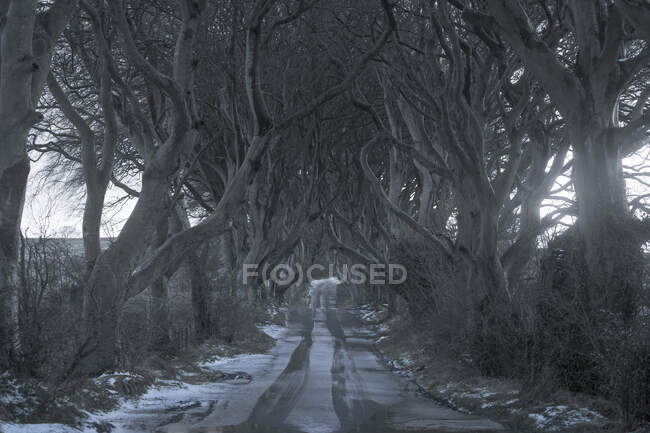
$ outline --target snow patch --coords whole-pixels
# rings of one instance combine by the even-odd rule
[[[17,381],[14,379],[10,379],[7,383],[8,387],[10,388],[5,395],[0,396],[0,403],[8,405],[16,404],[24,401],[24,396],[19,392]]]
[[[17,424],[0,422],[0,431],[4,433],[75,433],[79,433],[79,430],[63,424]]]
[[[390,338],[387,336],[382,336],[376,340],[377,345],[378,344],[383,342],[384,341],[388,340]]]
[[[378,331],[381,334],[387,334],[390,330],[391,329],[389,325],[385,323],[379,326]]]
[[[489,389],[482,387],[484,388],[477,388],[475,389],[471,392],[465,392],[460,395],[460,396],[464,398],[481,399],[488,398],[493,396],[497,394],[496,393],[488,390]]]
[[[587,408],[571,409],[564,405],[547,406],[542,413],[532,413],[528,415],[536,424],[537,428],[549,431],[556,431],[582,424],[591,424],[600,422],[605,418],[598,413]]]
[[[252,365],[258,365],[260,359],[268,358],[268,355],[262,354],[241,354],[234,357],[216,357],[209,361],[205,361],[198,364],[199,367],[204,368],[217,370],[222,369],[231,365],[235,365],[238,370],[246,371],[246,369]]]
[[[272,324],[270,325],[259,326],[260,331],[261,330],[272,338],[276,340],[278,340],[283,334],[286,329],[287,328],[279,325]]]

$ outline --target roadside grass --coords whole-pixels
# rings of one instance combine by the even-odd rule
[[[454,409],[499,421],[510,431],[521,433],[533,433],[546,432],[571,433],[624,432],[617,419],[616,405],[604,399],[583,394],[542,386],[537,389],[526,389],[521,382],[507,378],[482,377],[467,359],[453,355],[447,348],[432,346],[423,335],[417,334],[412,327],[405,324],[384,305],[373,306],[366,305],[358,308],[361,320],[375,329],[377,337],[376,348],[386,363],[399,374],[407,377],[416,383],[424,395]],[[633,433],[649,433],[649,428],[640,428]]]
[[[246,327],[235,335],[227,338],[215,337],[183,353],[170,357],[151,354],[136,367],[126,370],[107,372],[96,378],[77,378],[58,383],[49,383],[32,378],[12,376],[8,371],[0,375],[0,433],[11,426],[56,424],[79,428],[91,414],[110,411],[118,407],[123,401],[140,397],[152,388],[180,384],[197,385],[231,380],[250,381],[250,376],[245,372],[226,373],[217,369],[213,364],[238,355],[265,353],[275,345],[275,339],[262,329],[276,330],[285,325],[282,313],[272,312],[259,324]],[[96,431],[102,431],[103,427],[98,425]]]

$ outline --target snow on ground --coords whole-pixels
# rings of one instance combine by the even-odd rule
[[[86,423],[100,423],[108,421],[112,422],[130,417],[130,413],[143,409],[164,410],[177,407],[196,398],[197,395],[201,395],[202,390],[206,385],[192,385],[180,381],[166,380],[164,381],[159,381],[144,394],[136,399],[123,399],[119,407],[111,411],[104,413],[90,414]]]
[[[17,381],[12,378],[7,381],[7,389],[2,391],[6,393],[0,396],[0,403],[9,404],[13,404],[21,402],[24,400],[24,396],[19,392]],[[1,376],[8,377],[8,373],[6,372]]]
[[[519,390],[514,388],[511,384],[496,382],[478,384],[471,381],[451,382],[440,383],[429,389],[436,397],[463,412],[472,412],[484,410],[492,411],[507,410],[514,414],[521,413],[526,414],[540,431],[553,432],[585,424],[598,425],[606,419],[598,413],[587,408],[573,407],[559,405],[542,407],[537,413],[528,413],[536,409],[522,407],[518,396]],[[391,339],[391,323],[381,309],[371,305],[364,305],[357,308],[361,320],[369,325],[373,325],[374,331],[377,337],[376,343],[380,343]],[[389,357],[380,349],[386,363],[399,374],[411,378],[416,378],[417,353],[402,352]],[[650,317],[650,309],[645,312]],[[465,362],[472,361],[465,358]]]
[[[267,325],[261,326],[258,328],[268,335],[276,340],[281,336],[286,329],[286,327],[278,325],[273,324],[269,324],[271,325]]]
[[[381,334],[385,334],[389,333],[391,326],[386,321],[389,316],[388,309],[388,304],[376,305],[366,304],[355,308],[358,311],[361,321],[370,326],[374,325],[376,333]]]
[[[408,371],[414,364],[414,362],[408,354],[397,359],[387,359],[389,366],[393,369],[398,370],[409,376],[410,376],[410,372]]]
[[[117,433],[129,432],[134,420],[139,417],[143,418],[143,422],[152,422],[147,419],[148,415],[159,418],[167,412],[177,411],[187,405],[187,409],[198,407],[207,408],[209,400],[222,398],[221,394],[227,394],[236,383],[250,383],[250,377],[241,381],[235,379],[220,383],[189,384],[178,380],[159,380],[144,394],[136,399],[122,399],[118,408],[106,413],[90,414],[84,425],[109,423],[116,427],[113,431]],[[200,363],[199,366],[204,369],[234,372],[238,371],[247,372],[259,372],[269,363],[272,358],[270,354],[243,354],[228,358],[222,357]],[[88,432],[95,431],[89,427]],[[274,330],[277,336],[280,331]]]
[[[245,371],[248,366],[252,363],[257,363],[258,359],[264,359],[268,356],[264,354],[243,354],[233,357],[216,357],[208,361],[199,362],[198,366],[204,368],[217,370],[218,369],[223,369],[231,367],[237,367],[237,369]]]
[[[532,413],[527,416],[534,420],[537,428],[546,431],[557,431],[583,424],[593,424],[605,420],[603,416],[596,412],[586,408],[574,409],[570,409],[565,405],[547,406],[542,413]]]
[[[119,379],[124,382],[128,382],[131,380],[138,380],[142,379],[142,376],[136,373],[125,371],[117,371],[110,373],[105,373],[98,377],[94,379],[95,383],[100,384],[103,382],[112,387],[115,386],[117,380]]]
[[[366,311],[362,313],[362,320],[365,321],[375,321],[377,318],[377,312],[373,310],[369,311]]]
[[[498,394],[489,390],[485,387],[479,387],[469,392],[463,392],[460,396],[466,398],[479,399],[485,399],[494,396]]]
[[[114,426],[113,433],[124,433],[136,431],[151,431],[150,426],[159,425],[162,420],[175,414],[190,414],[194,412],[210,412],[217,409],[227,411],[222,413],[229,416],[235,424],[243,421],[252,408],[240,407],[228,407],[228,396],[232,397],[237,395],[253,405],[257,398],[270,383],[266,383],[281,372],[274,367],[273,361],[277,347],[273,351],[262,354],[241,354],[230,358],[218,357],[203,362],[198,365],[203,369],[237,374],[243,372],[241,380],[237,377],[222,382],[191,384],[176,380],[158,381],[144,394],[136,399],[123,399],[118,408],[106,413],[91,414],[84,424],[88,426],[109,423]],[[266,325],[259,328],[276,340],[281,338],[286,328],[276,325]],[[282,339],[281,348],[292,351],[297,342],[295,338]],[[95,431],[89,426],[87,432]],[[242,393],[251,396],[242,397]],[[269,373],[273,366],[273,374]],[[249,386],[241,387],[242,383]]]
[[[0,421],[0,433],[62,433],[97,432],[93,426],[111,422],[116,428],[115,432],[126,432],[130,430],[122,428],[122,422],[133,418],[133,414],[144,410],[163,411],[196,404],[197,397],[203,395],[207,390],[214,391],[215,387],[219,387],[219,383],[201,384],[190,384],[177,380],[168,380],[158,379],[146,393],[136,399],[122,398],[118,407],[108,412],[89,413],[81,430],[62,424],[15,424]],[[210,370],[239,371],[259,371],[262,366],[269,364],[270,354],[241,354],[233,357],[216,357],[210,360],[199,363],[199,367]],[[123,371],[118,371],[101,375],[94,380],[98,383],[104,382],[112,387],[120,376],[127,378],[133,377],[134,373]],[[277,340],[282,336],[287,328],[277,325],[266,325],[258,327],[268,335]],[[1,398],[4,403],[21,396],[16,389],[15,394],[4,394]],[[230,380],[230,385],[234,385],[235,380]]]
[[[234,364],[241,370],[246,370],[247,364],[258,360],[255,358],[265,357],[265,354],[243,354],[233,357],[222,357],[216,356],[207,361],[200,362],[198,366],[203,368],[214,369],[219,369],[230,366]],[[261,325],[257,327],[276,341],[280,338],[287,328],[279,325],[270,324],[268,325]]]
[[[390,330],[391,329],[389,325],[387,323],[383,323],[379,326],[378,331],[378,333],[383,334],[387,334]]]
[[[0,432],[3,433],[79,433],[79,430],[63,424],[16,424],[0,422]]]

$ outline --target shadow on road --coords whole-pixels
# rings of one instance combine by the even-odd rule
[[[288,324],[302,339],[291,355],[285,369],[259,398],[247,421],[237,426],[201,427],[183,431],[237,433],[343,433],[347,432],[370,433],[395,433],[399,432],[426,433],[461,431],[473,433],[503,431],[503,427],[498,423],[461,413],[439,405],[432,401],[416,396],[406,380],[395,375],[379,362],[372,351],[372,342],[368,333],[364,333],[358,318],[351,311],[336,308],[336,283],[324,282],[315,288],[312,309],[291,309]]]

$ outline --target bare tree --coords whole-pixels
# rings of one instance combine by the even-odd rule
[[[261,27],[272,3],[265,1],[257,1],[246,18],[245,73],[245,86],[251,117],[248,125],[247,148],[241,163],[234,172],[211,214],[200,223],[172,236],[145,261],[140,263],[151,237],[152,223],[169,214],[169,179],[177,175],[182,178],[191,171],[193,150],[200,140],[200,130],[205,123],[197,114],[194,90],[194,71],[196,66],[192,52],[201,17],[205,9],[205,2],[181,2],[183,14],[170,74],[164,72],[144,57],[138,46],[121,5],[117,3],[110,3],[110,11],[121,36],[126,57],[148,83],[163,94],[171,112],[163,140],[159,140],[160,134],[152,134],[149,121],[140,125],[141,150],[146,155],[141,189],[136,206],[115,242],[98,258],[88,283],[87,323],[88,331],[87,341],[82,350],[80,370],[89,372],[101,370],[113,365],[117,343],[116,327],[119,320],[120,304],[178,266],[197,241],[214,237],[228,230],[227,222],[237,211],[249,182],[258,171],[267,148],[280,139],[284,131],[296,122],[311,115],[322,105],[344,92],[385,43],[393,28],[391,18],[384,26],[382,35],[339,82],[319,93],[306,103],[279,119],[271,119],[261,88]],[[382,9],[390,19],[391,11],[390,6],[384,2]],[[131,100],[132,107],[137,107],[138,101]]]
[[[36,0],[7,0],[0,2],[0,15],[3,21],[0,48],[0,151],[2,157],[0,161],[0,317],[0,366],[6,366],[12,350],[19,350],[20,342],[17,337],[17,271],[19,230],[29,169],[29,160],[26,153],[26,143],[29,130],[42,117],[34,109],[44,87],[49,68],[50,60],[58,38],[78,2],[71,0],[59,0],[52,3],[46,10],[38,11]]]
[[[620,111],[621,95],[639,76],[650,60],[650,53],[647,46],[648,6],[638,3],[633,6],[628,2],[569,1],[565,6],[543,1],[543,12],[525,8],[520,2],[487,2],[488,11],[467,11],[466,16],[494,34],[501,35],[521,58],[526,69],[540,81],[557,106],[568,127],[568,134],[574,153],[573,177],[578,204],[579,226],[593,301],[628,316],[634,313],[634,305],[641,283],[640,239],[628,208],[621,159],[648,141],[648,118],[645,98],[639,98],[636,115],[626,115]],[[564,39],[564,28],[569,28],[574,34],[574,43]],[[562,45],[548,43],[558,40]]]
[[[81,156],[80,161],[83,168],[84,180],[86,191],[86,198],[84,210],[82,235],[84,240],[84,249],[88,272],[90,272],[101,251],[100,244],[100,228],[106,192],[113,174],[113,166],[118,138],[117,121],[113,99],[113,89],[111,76],[108,63],[106,59],[110,58],[108,43],[104,36],[105,30],[101,25],[100,18],[95,11],[86,5],[85,10],[89,12],[94,31],[94,36],[99,54],[93,65],[85,64],[86,68],[94,68],[88,74],[96,74],[96,86],[98,90],[98,102],[103,125],[103,129],[97,132],[93,131],[91,124],[74,106],[65,92],[61,87],[53,73],[49,74],[47,81],[50,92],[61,110],[78,132],[81,150]],[[95,151],[99,142],[101,142],[101,152]]]

